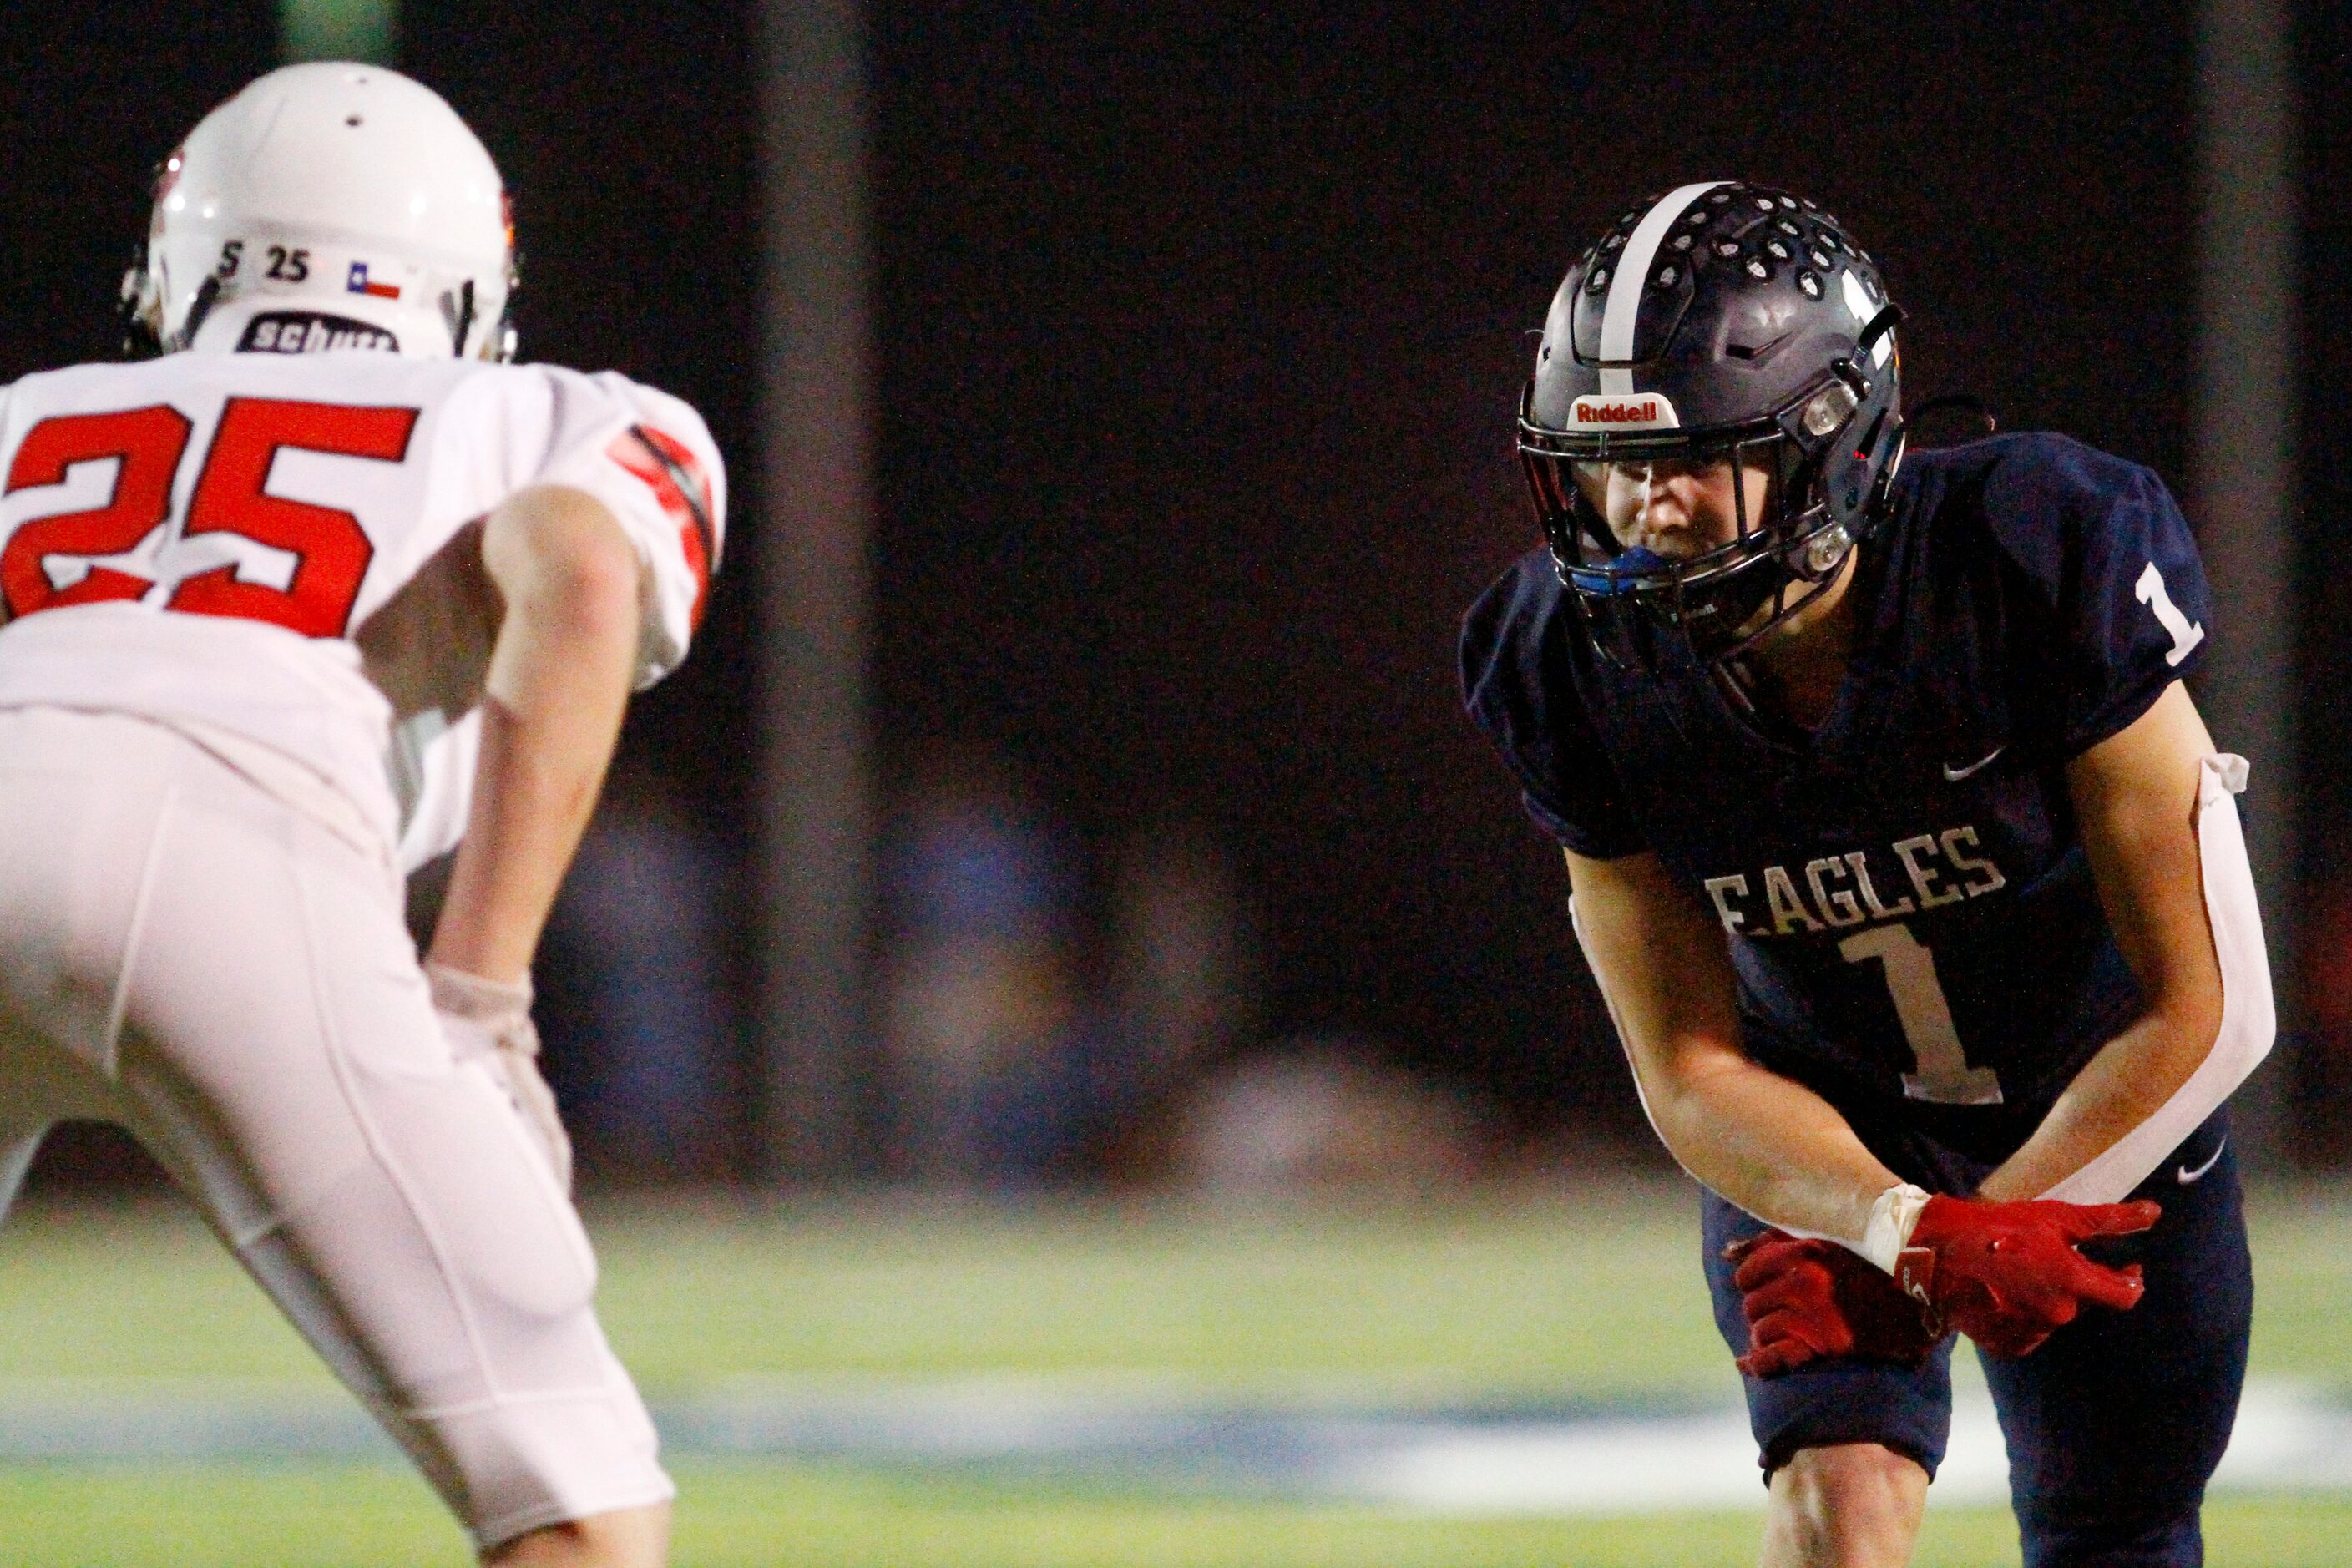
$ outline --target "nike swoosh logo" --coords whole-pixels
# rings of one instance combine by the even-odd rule
[[[2193,1184],[2209,1173],[2220,1158],[2227,1144],[2226,1133],[2210,1157],[2193,1170],[2184,1165],[2176,1171],[2176,1180],[2179,1185],[2186,1186]]]
[[[2006,742],[1995,748],[1977,762],[1965,767],[1956,768],[1948,763],[1944,764],[1942,768],[1943,776],[1948,782],[1959,782],[1968,778],[1989,765],[2006,750]]]

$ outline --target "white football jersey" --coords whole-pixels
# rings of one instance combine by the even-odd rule
[[[638,686],[656,681],[685,656],[721,550],[725,504],[723,465],[701,418],[684,402],[615,374],[350,351],[296,354],[188,352],[135,363],[84,365],[33,375],[0,391],[0,708],[47,705],[128,712],[259,743],[305,764],[358,804],[412,868],[456,845],[467,819],[482,684],[497,612],[483,603],[472,525],[512,493],[539,482],[577,487],[604,502],[637,548],[643,576]]]

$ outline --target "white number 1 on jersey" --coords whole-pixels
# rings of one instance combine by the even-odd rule
[[[2162,627],[2173,638],[2173,646],[2165,655],[2167,666],[2177,667],[2205,637],[2201,624],[2191,622],[2171,601],[2160,570],[2150,561],[2134,584],[2137,599],[2148,605]]]
[[[1931,952],[1913,936],[1905,924],[1897,922],[1864,931],[1842,941],[1838,951],[1850,963],[1880,960],[1897,1018],[1915,1058],[1916,1072],[1901,1075],[1906,1097],[1937,1103],[1976,1105],[2001,1103],[2002,1092],[1995,1069],[1969,1065],[1937,975]]]

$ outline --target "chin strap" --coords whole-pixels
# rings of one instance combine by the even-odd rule
[[[205,321],[219,301],[222,290],[221,283],[218,278],[208,275],[199,287],[185,321],[168,346],[173,352],[184,351],[192,345]]]
[[[1857,1252],[1884,1271],[1894,1274],[1924,1208],[1933,1195],[1915,1184],[1904,1184],[1887,1189],[1874,1203]]]

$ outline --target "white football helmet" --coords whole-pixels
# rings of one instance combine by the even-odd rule
[[[478,139],[438,94],[392,69],[352,62],[290,65],[258,78],[204,118],[160,170],[149,237],[123,284],[125,311],[133,343],[165,353],[193,347],[291,352],[329,347],[385,348],[409,356],[510,358],[515,345],[509,310],[516,280],[509,206],[498,169]]]

